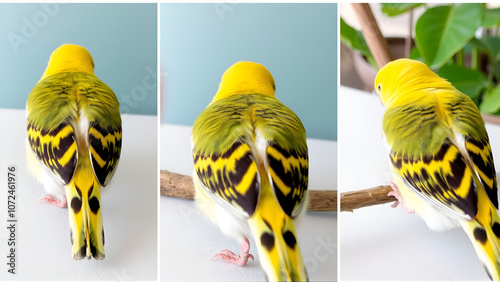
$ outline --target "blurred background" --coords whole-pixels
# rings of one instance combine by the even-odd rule
[[[276,97],[295,112],[302,120],[309,138],[336,140],[337,116],[337,29],[336,4],[220,4],[175,4],[161,5],[161,65],[163,85],[161,100],[161,122],[165,123],[191,126],[196,118],[212,99],[216,92],[222,75],[227,68],[241,60],[252,61],[262,64],[272,73],[276,84]]]
[[[457,5],[450,3],[367,3],[377,23],[371,21],[364,13],[357,14],[352,4],[343,2],[340,6],[341,60],[341,85],[369,91],[373,91],[373,81],[378,68],[373,59],[386,53],[383,44],[371,51],[366,43],[378,37],[372,31],[377,24],[383,38],[387,43],[392,59],[407,58],[423,61],[434,71],[472,99],[484,114],[500,115],[500,62],[498,58],[500,53],[500,5],[496,3],[472,3]],[[361,33],[363,22],[366,27],[365,34]]]
[[[95,74],[104,82],[112,88],[120,102],[122,113],[157,115],[157,4],[75,4],[41,3],[39,4],[0,4],[0,34],[4,35],[0,43],[0,60],[2,64],[0,71],[0,83],[2,87],[0,94],[0,108],[24,109],[27,98],[31,90],[40,79],[47,65],[50,55],[56,48],[65,43],[77,44],[86,48],[93,57],[95,65]]]
[[[392,42],[390,46],[392,51],[398,57],[404,57],[404,50],[405,38],[410,35],[410,21],[413,28],[419,15],[423,13],[425,9],[415,9],[412,13],[410,18],[410,13],[404,13],[398,16],[392,17],[387,16],[382,10],[382,5],[379,3],[370,3],[371,10],[383,34],[387,40]],[[361,53],[355,51],[343,42],[340,42],[340,63],[341,67],[340,76],[340,84],[362,90],[373,91],[373,82],[371,78],[376,73],[376,69],[365,61]],[[339,14],[346,24],[355,29],[361,32],[361,25],[350,3],[342,3],[339,7]],[[365,79],[363,72],[370,72],[370,79]]]

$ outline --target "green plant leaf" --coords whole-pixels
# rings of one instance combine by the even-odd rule
[[[445,65],[436,71],[438,75],[446,79],[456,88],[460,91],[468,96],[473,99],[477,98],[488,84],[488,80],[484,73],[480,71],[466,68],[462,66],[452,65]]]
[[[498,78],[499,76],[500,78],[500,67],[498,66],[497,66],[493,69],[494,75],[494,76]]]
[[[410,59],[416,60],[423,61],[422,57],[419,52],[417,48],[415,47],[413,47],[410,52],[410,56],[409,54]]]
[[[485,9],[485,16],[483,21],[482,26],[487,27],[494,27],[499,25],[500,23],[500,8],[495,8],[497,9]]]
[[[469,3],[465,4],[433,7],[422,14],[416,24],[415,31],[415,40],[420,53],[428,65],[432,68],[438,68],[445,64],[456,52],[463,48],[468,41],[473,37],[475,32],[483,20],[483,9],[480,3]]]
[[[499,85],[487,93],[484,98],[479,107],[480,111],[485,113],[492,114],[498,114],[500,109],[500,85]]]
[[[371,57],[371,53],[361,32],[355,29],[350,26],[341,18],[340,20],[340,24],[341,42],[353,50],[362,54],[367,57]]]
[[[469,43],[473,46],[477,48],[479,50],[489,54],[490,56],[491,54],[491,49],[489,45],[484,41],[483,41],[475,38],[471,39]]]
[[[409,8],[413,8],[417,7],[421,5],[421,3],[381,3],[381,9],[383,13],[390,17],[396,16],[404,13],[408,11]]]
[[[475,38],[470,41],[472,45],[473,45],[481,51],[485,52],[486,53],[491,57],[497,60],[500,55],[500,38],[492,36],[487,35],[480,39],[475,39]]]
[[[471,42],[469,40],[469,43],[468,41],[464,47],[463,46],[462,52],[465,54],[470,54],[472,50],[473,47],[475,47],[475,46],[471,46]],[[476,39],[474,38],[472,38],[471,41],[474,40]]]

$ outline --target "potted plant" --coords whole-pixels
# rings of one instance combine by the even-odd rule
[[[500,39],[498,35],[500,24],[500,8],[491,9],[485,4],[475,3],[455,4],[451,3],[434,6],[428,4],[412,3],[407,4],[392,3],[380,5],[383,13],[390,17],[396,16],[406,13],[412,13],[414,9],[425,9],[419,17],[414,28],[410,27],[415,45],[406,56],[424,62],[439,75],[450,81],[457,89],[470,96],[482,112],[488,114],[500,115]],[[367,46],[362,33],[349,26],[341,18],[341,42],[363,56],[377,69],[373,62],[373,58]]]

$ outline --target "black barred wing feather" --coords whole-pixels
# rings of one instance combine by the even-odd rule
[[[439,97],[417,92],[411,94],[417,97],[424,97],[422,99],[386,109],[383,121],[383,128],[387,142],[391,149],[389,153],[393,167],[406,185],[414,190],[418,195],[449,216],[457,219],[468,220],[475,217],[478,211],[477,180],[475,169],[465,152],[467,132],[477,137],[487,136],[479,113],[473,102],[465,95],[455,91],[447,92],[442,90]]]
[[[200,151],[193,151],[194,167],[202,186],[215,196],[216,201],[230,209],[236,208],[239,213],[248,217],[254,213],[257,206],[259,186],[260,182],[257,170],[257,166],[252,157],[250,146],[246,143],[238,141],[233,144],[229,149],[221,153],[204,154]]]
[[[117,167],[121,151],[122,135],[121,118],[119,108],[119,103],[113,91],[104,83],[95,76],[87,75],[82,77],[78,85],[78,94],[80,98],[79,104],[81,109],[85,114],[88,119],[90,124],[88,133],[89,149],[93,170],[96,177],[102,186],[106,186],[112,178]]]
[[[79,124],[83,115],[88,119],[89,125],[88,139],[93,168],[97,178],[103,187],[109,182],[116,168],[120,154],[122,136],[119,103],[112,90],[96,76],[81,72],[66,72],[49,76],[38,83],[31,92],[27,100],[28,121],[27,126],[29,143],[37,158],[58,178],[65,184],[69,183],[76,167],[77,157],[78,138],[72,125]]]
[[[493,160],[490,144],[488,138],[483,141],[475,140],[469,136],[465,138],[466,148],[470,158],[471,158],[473,165],[481,183],[493,205],[498,209],[499,204],[497,195],[498,191],[497,184],[496,173]]]
[[[436,153],[431,155],[425,155],[421,157],[412,157],[392,151],[390,154],[390,159],[393,166],[405,184],[431,203],[437,208],[454,218],[468,220],[475,217],[478,209],[477,204],[477,196],[473,173],[471,169],[457,147],[450,142],[447,138]]]
[[[96,177],[101,185],[105,186],[108,184],[116,170],[121,151],[122,135],[121,126],[115,127],[104,128],[94,121],[89,130],[89,141],[90,145],[89,148],[93,169]]]
[[[269,175],[272,182],[274,193],[283,211],[289,216],[294,217],[300,213],[306,203],[306,198],[308,186],[308,154],[306,138],[306,133],[302,123],[296,114],[278,100],[265,97],[262,104],[258,104],[254,106],[255,124],[256,129],[263,134],[264,138],[268,141],[268,146],[266,150],[269,167]]]
[[[485,190],[492,204],[498,209],[497,185],[496,174],[488,135],[481,115],[477,107],[471,99],[466,95],[456,91],[454,97],[446,102],[446,108],[452,123],[453,130],[464,137],[465,147],[472,166],[479,180],[480,184]]]
[[[32,150],[39,162],[43,164],[55,177],[55,179],[65,185],[71,181],[77,164],[77,145],[75,139],[75,133],[73,127],[68,123],[63,122],[57,127],[51,130],[46,130],[36,126],[28,119],[27,128],[28,141]]]
[[[65,185],[71,181],[77,162],[77,147],[75,131],[71,123],[75,114],[77,106],[72,96],[76,93],[73,88],[74,82],[72,76],[64,73],[51,76],[42,80],[34,87],[29,96],[27,102],[27,135],[29,144],[35,156],[42,165],[53,177],[57,181]]]
[[[231,96],[219,101],[215,101],[201,113],[193,126],[193,154],[195,170],[202,183],[215,197],[217,201],[223,204],[236,206],[238,210],[248,216],[252,215],[256,208],[260,193],[261,177],[270,177],[277,200],[284,211],[291,216],[297,215],[304,205],[307,190],[308,168],[307,148],[305,130],[299,118],[288,108],[275,98],[260,94],[243,94]],[[259,175],[256,161],[258,156],[253,156],[250,144],[256,142],[256,134],[260,134],[267,143],[264,153],[267,157],[269,175]]]
[[[299,214],[305,204],[305,200],[308,184],[308,157],[307,152],[298,153],[297,151],[290,150],[286,150],[274,142],[273,144],[268,145],[267,152],[269,163],[269,173],[271,177],[275,193],[276,196],[284,212],[289,216],[294,217]]]

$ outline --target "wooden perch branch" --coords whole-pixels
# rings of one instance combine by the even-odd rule
[[[395,201],[395,198],[387,195],[392,189],[388,186],[379,186],[374,188],[351,192],[341,193],[341,211],[352,211],[358,208],[387,203]],[[176,197],[184,199],[194,199],[195,191],[194,185],[191,176],[182,175],[163,170],[160,173],[160,193],[164,196]],[[328,191],[310,190],[309,197],[308,211],[337,211],[337,191]]]
[[[392,196],[388,196],[388,193],[392,191],[391,186],[387,185],[382,186],[378,186],[373,188],[362,190],[341,193],[341,211],[346,211],[353,212],[354,209],[393,202],[397,199]]]
[[[195,194],[195,190],[193,181],[191,176],[184,175],[171,172],[164,170],[160,170],[160,191],[161,195],[180,198],[185,199],[194,199]]]

